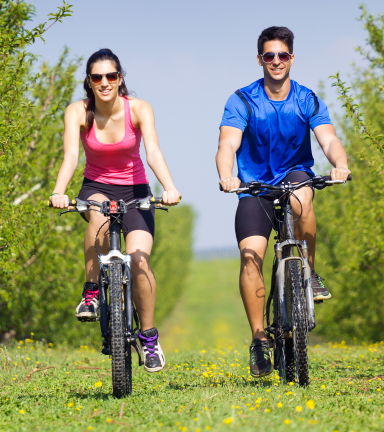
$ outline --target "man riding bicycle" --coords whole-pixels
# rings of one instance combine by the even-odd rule
[[[307,88],[290,79],[290,68],[294,63],[293,44],[294,34],[287,27],[269,27],[262,32],[258,40],[258,64],[263,67],[264,77],[232,94],[226,104],[220,128],[219,147],[216,160],[221,186],[225,192],[238,188],[241,182],[259,181],[274,185],[284,182],[297,183],[314,176],[312,169],[314,162],[311,150],[310,129],[314,132],[317,140],[332,166],[331,175],[332,180],[347,180],[349,172],[346,153],[330,120],[327,108],[323,101]],[[255,196],[240,193],[235,222],[235,229],[241,256],[240,291],[252,333],[252,343],[250,347],[250,372],[255,378],[270,374],[273,370],[264,328],[264,310],[265,290],[262,272],[263,261],[274,221],[273,200],[268,194]],[[311,282],[315,300],[330,299],[331,295],[318,274],[314,271],[316,230],[316,224],[313,204],[314,192],[309,186],[295,191],[295,197],[291,201],[295,223],[295,237],[299,240],[307,240],[309,247],[309,261],[311,268]],[[235,153],[237,158],[238,177],[232,177]]]

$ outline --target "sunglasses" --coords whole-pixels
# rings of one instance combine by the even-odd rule
[[[103,77],[105,76],[109,84],[110,83],[115,83],[119,77],[120,73],[118,72],[109,72],[111,73],[101,74],[89,74],[87,75],[95,85],[100,84],[102,80]]]
[[[291,58],[291,54],[290,54],[286,52],[280,52],[276,53],[272,52],[268,52],[261,55],[260,55],[264,63],[272,63],[274,60],[277,53],[278,59],[279,57],[280,62],[284,63],[288,62]]]

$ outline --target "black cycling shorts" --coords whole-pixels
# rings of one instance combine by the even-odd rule
[[[102,194],[110,200],[118,201],[120,199],[128,202],[134,199],[143,198],[148,196],[152,196],[151,190],[148,184],[126,185],[115,185],[100,183],[84,177],[84,179],[78,198],[82,200],[86,200],[92,195],[97,193]],[[155,225],[155,209],[146,210],[142,210],[132,207],[123,217],[123,231],[124,239],[131,231],[140,230],[148,232],[154,237]],[[81,217],[88,222],[84,213],[81,213]]]
[[[244,239],[251,236],[264,236],[268,241],[272,230],[275,223],[273,207],[273,201],[278,198],[283,194],[279,191],[274,191],[261,196],[246,196],[239,199],[235,220],[235,230],[238,244]],[[298,183],[309,179],[310,177],[305,171],[295,171],[290,173],[284,178],[284,182]]]

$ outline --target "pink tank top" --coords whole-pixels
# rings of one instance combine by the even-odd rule
[[[81,140],[85,151],[86,161],[84,176],[89,179],[105,184],[124,185],[147,184],[149,183],[139,152],[140,144],[142,135],[140,130],[134,127],[131,118],[129,100],[123,96],[125,115],[125,134],[123,139],[116,143],[112,143],[108,144],[99,142],[96,136],[94,124],[88,132],[80,132]]]

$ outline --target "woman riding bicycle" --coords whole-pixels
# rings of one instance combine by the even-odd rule
[[[165,205],[176,205],[182,198],[175,186],[159,146],[156,130],[153,110],[147,102],[129,96],[124,80],[124,72],[117,56],[110,49],[102,49],[91,55],[87,62],[84,86],[88,99],[75,102],[67,107],[64,118],[64,159],[58,174],[56,184],[50,199],[54,208],[69,208],[69,199],[65,192],[77,166],[79,155],[79,138],[81,138],[86,158],[83,184],[78,196],[82,200],[91,200],[98,201],[122,199],[126,202],[138,198],[143,198],[151,194],[148,180],[139,152],[141,137],[143,138],[147,162],[164,188],[162,198]],[[156,292],[156,281],[150,265],[150,257],[154,236],[154,209],[147,211],[134,208],[124,215],[123,222],[126,251],[132,258],[131,266],[134,290],[133,294],[141,325],[140,341],[144,354],[145,369],[150,372],[160,371],[165,366],[165,359],[159,343],[158,334],[153,322]],[[99,311],[99,288],[98,284],[99,266],[94,244],[97,232],[107,219],[98,211],[80,215],[88,222],[84,244],[86,275],[82,299],[76,310],[76,317],[81,321],[97,320]],[[104,224],[98,236],[98,248],[101,253],[108,253],[108,238],[104,235],[108,228],[108,224]]]

